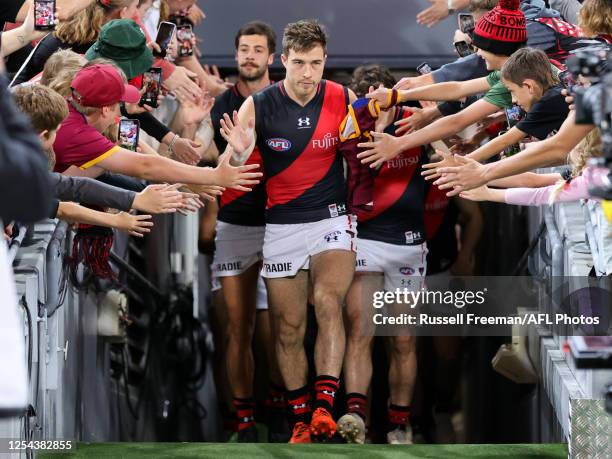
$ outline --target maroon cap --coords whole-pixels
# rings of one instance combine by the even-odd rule
[[[94,107],[98,108],[107,106],[111,106],[119,102],[135,103],[140,100],[140,92],[133,86],[126,84],[121,76],[115,67],[109,64],[97,64],[81,69],[76,75],[71,86],[73,99],[80,105],[86,107]]]

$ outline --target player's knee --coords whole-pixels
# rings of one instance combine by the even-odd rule
[[[280,346],[287,349],[292,348],[300,348],[303,344],[303,338],[302,327],[298,325],[289,323],[283,320],[279,325],[278,330],[277,341]]]
[[[325,288],[315,288],[313,295],[315,308],[317,308],[317,317],[321,314],[339,316],[342,311],[341,306],[343,298],[332,290]]]
[[[414,336],[396,336],[392,338],[391,350],[393,354],[400,355],[406,355],[411,353],[415,351],[415,343],[416,341]]]

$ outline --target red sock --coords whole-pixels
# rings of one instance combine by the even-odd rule
[[[287,405],[285,399],[285,389],[271,382],[269,386],[268,395],[267,399],[265,404],[267,408],[284,409]]]
[[[326,409],[331,412],[333,409],[335,395],[339,387],[339,379],[335,377],[327,375],[318,375],[315,380],[315,390],[316,394],[315,409],[321,407]]]
[[[240,431],[255,425],[254,415],[255,403],[253,397],[247,398],[233,398],[233,405],[236,410],[238,421],[238,431]]]
[[[359,415],[365,422],[366,418],[366,409],[367,399],[366,395],[359,393],[348,393],[347,396],[347,413],[353,413]]]
[[[307,386],[291,391],[287,391],[286,398],[287,403],[290,408],[294,424],[298,422],[310,423],[311,412],[310,403],[310,394]]]
[[[389,432],[398,428],[405,430],[407,424],[410,416],[410,407],[391,404],[388,409],[389,425]]]

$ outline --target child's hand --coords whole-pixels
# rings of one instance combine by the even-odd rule
[[[235,167],[230,164],[230,160],[233,152],[230,150],[219,157],[219,161],[218,166],[214,169],[217,173],[217,186],[232,188],[242,191],[251,191],[251,187],[257,185],[259,182],[259,178],[263,176],[263,174],[259,172],[250,172],[260,167],[259,164],[244,165]]]
[[[132,215],[126,212],[121,212],[114,215],[115,221],[114,227],[126,232],[132,236],[141,237],[150,232],[150,228],[154,225],[151,221],[151,215]]]
[[[473,201],[484,201],[488,200],[490,190],[487,185],[484,185],[479,187],[471,189],[472,190],[462,191],[459,195],[460,197],[466,199]]]
[[[440,150],[436,150],[437,162],[428,163],[423,165],[424,171],[420,174],[427,180],[433,180],[438,178],[442,175],[438,171],[439,168],[444,167],[448,167],[457,166],[458,162],[455,160],[454,155],[444,152]]]

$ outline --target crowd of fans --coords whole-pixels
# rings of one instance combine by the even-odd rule
[[[477,248],[484,222],[477,200],[534,206],[589,198],[589,185],[607,183],[607,172],[587,166],[588,159],[602,155],[602,139],[594,123],[577,125],[564,63],[578,49],[608,50],[612,39],[612,3],[608,0],[430,0],[432,6],[417,15],[417,22],[431,27],[457,10],[469,12],[473,22],[463,22],[452,39],[462,57],[430,73],[409,77],[371,63],[356,68],[345,87],[322,78],[328,41],[317,21],[300,21],[285,28],[280,56],[287,75],[279,84],[270,79],[269,68],[277,58],[276,35],[269,25],[255,20],[239,28],[235,38],[237,79],[231,84],[203,63],[192,29],[206,17],[194,0],[57,0],[53,30],[38,30],[33,0],[10,0],[0,7],[0,177],[0,218],[8,241],[21,225],[52,217],[78,223],[74,253],[96,277],[113,278],[107,263],[115,228],[141,238],[153,229],[152,214],[200,212],[199,248],[211,261],[213,301],[211,316],[216,339],[216,383],[221,413],[242,442],[257,441],[255,381],[255,361],[266,369],[268,392],[264,399],[270,441],[306,442],[338,433],[348,442],[365,443],[370,422],[371,380],[381,368],[371,357],[374,340],[366,326],[373,291],[423,287],[426,276],[473,275]],[[389,355],[382,379],[388,384],[387,417],[383,438],[390,443],[412,443],[414,418],[436,419],[418,431],[427,441],[456,442],[451,417],[457,406],[461,339],[436,336],[430,344],[435,370],[418,373],[416,342],[413,336],[396,336],[376,352]],[[11,411],[25,407],[25,391],[2,390],[10,378],[0,378],[1,404]],[[309,307],[319,330],[313,352],[303,350]],[[10,279],[0,250],[0,291],[11,296]],[[535,168],[571,164],[567,173],[537,174]],[[410,411],[415,397],[426,398],[416,415]],[[119,135],[119,124],[134,119],[128,134]],[[0,341],[15,334],[1,328]],[[164,26],[170,30],[169,40],[161,40]],[[333,401],[344,391],[343,406]],[[0,321],[7,330],[16,323]],[[137,138],[133,149],[124,144]]]

